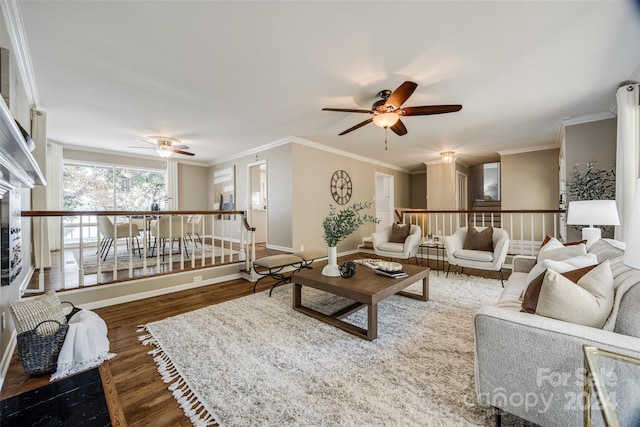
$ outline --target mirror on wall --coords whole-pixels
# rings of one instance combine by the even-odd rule
[[[501,201],[500,184],[500,162],[493,162],[491,163],[486,163],[473,166],[470,168],[472,177],[473,200],[478,201]]]
[[[488,201],[500,201],[500,162],[495,162],[493,163],[487,163],[483,165],[483,200]]]

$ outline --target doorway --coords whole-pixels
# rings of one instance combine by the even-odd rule
[[[468,210],[468,194],[467,185],[468,175],[456,170],[456,210]]]
[[[375,177],[376,184],[375,215],[380,221],[376,226],[376,231],[381,231],[386,227],[390,225],[394,222],[394,209],[395,205],[394,198],[394,176],[376,172]]]
[[[268,243],[268,204],[267,181],[267,166],[266,161],[253,163],[248,165],[249,201],[249,220],[252,227],[255,227],[255,243]]]

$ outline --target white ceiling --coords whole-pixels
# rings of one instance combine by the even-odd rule
[[[557,143],[561,119],[612,111],[618,83],[640,75],[640,11],[636,2],[483,2],[372,2],[294,1],[290,2],[154,1],[18,1],[35,73],[39,108],[48,112],[48,138],[68,144],[155,156],[154,150],[132,149],[146,135],[176,136],[197,155],[191,159],[211,163],[293,136],[412,170],[420,168],[423,162],[436,159],[442,151],[453,150],[471,165],[496,156],[496,152]],[[409,134],[400,137],[389,131],[387,152],[384,148],[384,131],[371,124],[342,137],[337,134],[369,117],[365,115],[321,111],[322,107],[369,108],[380,90],[395,88],[407,79],[420,85],[405,105],[463,104],[460,113],[403,118]]]

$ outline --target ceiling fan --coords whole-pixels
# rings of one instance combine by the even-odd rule
[[[385,90],[380,91],[378,95],[381,99],[374,102],[370,110],[350,109],[328,108],[323,108],[322,111],[331,111],[372,114],[374,116],[340,133],[339,136],[344,135],[368,124],[372,122],[377,126],[387,129],[388,128],[400,136],[407,134],[407,130],[400,118],[402,116],[411,116],[440,114],[452,112],[456,112],[462,109],[462,105],[439,105],[407,107],[401,108],[402,104],[410,97],[417,87],[416,83],[409,81],[404,81],[395,91]]]
[[[156,146],[154,147],[129,147],[132,148],[144,148],[155,149],[158,155],[164,158],[170,157],[172,153],[182,154],[188,156],[194,156],[194,152],[182,151],[190,148],[185,145],[180,145],[180,140],[171,137],[159,136],[149,136],[141,140],[145,142]]]

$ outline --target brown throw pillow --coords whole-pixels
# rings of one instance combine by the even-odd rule
[[[409,235],[411,226],[410,224],[399,224],[393,223],[390,237],[388,242],[400,243],[404,243],[406,239]]]
[[[481,231],[479,231],[473,227],[468,227],[466,237],[463,245],[463,249],[478,250],[483,251],[494,252],[493,243],[493,227],[488,227]]]
[[[521,312],[525,312],[535,314],[541,289],[547,269],[544,272],[531,281],[526,290],[522,304]],[[579,282],[579,279],[597,266],[598,265],[593,265],[561,273],[565,277],[575,283]]]
[[[587,240],[582,240],[578,241],[562,243],[565,246],[570,246],[582,244],[584,243],[585,245],[587,242]],[[541,245],[541,247],[548,243],[552,238],[551,236],[547,235],[546,236]]]

